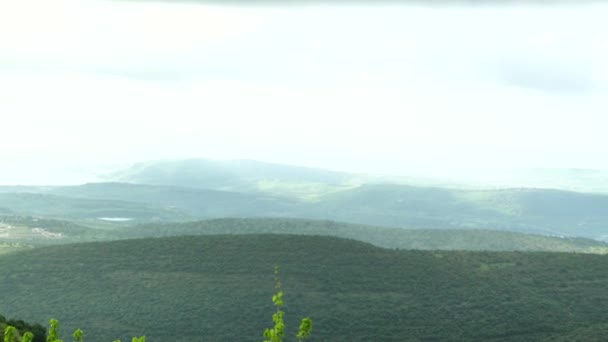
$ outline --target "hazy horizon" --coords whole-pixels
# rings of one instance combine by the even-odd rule
[[[0,3],[0,112],[3,118],[0,133],[0,184],[75,184],[96,180],[94,176],[113,167],[148,160],[193,158],[248,159],[345,171],[405,175],[426,170],[440,176],[459,175],[474,171],[531,168],[584,168],[608,170],[608,160],[602,157],[608,138],[604,131],[608,124],[608,45],[603,41],[608,34],[608,5],[594,4],[577,5],[476,7],[467,5],[443,7],[395,6],[228,7],[190,4],[128,3],[91,0],[50,2],[29,0]]]

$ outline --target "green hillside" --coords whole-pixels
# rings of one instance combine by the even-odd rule
[[[51,317],[60,318],[65,332],[81,326],[87,334],[87,342],[110,341],[117,337],[147,335],[150,341],[260,341],[261,333],[271,322],[273,283],[272,269],[275,263],[280,263],[286,303],[287,325],[296,328],[295,318],[309,315],[315,322],[314,341],[551,341],[578,331],[600,329],[608,318],[604,304],[608,302],[608,256],[582,254],[493,252],[401,251],[382,249],[360,242],[327,237],[268,235],[182,237],[54,246],[0,256],[0,292],[5,294],[0,301],[0,313],[42,323]]]
[[[284,197],[280,198],[263,192],[238,192],[169,186],[117,183],[89,183],[84,185],[72,186],[38,187],[0,187],[0,209],[0,215],[33,216],[77,220],[94,220],[100,217],[118,217],[129,218],[132,223],[163,221],[181,221],[194,218],[275,216],[287,216],[297,211],[298,201]]]
[[[109,176],[113,180],[137,183],[175,185],[222,190],[229,189],[240,192],[265,193],[273,198],[294,199],[280,209],[270,213],[257,210],[256,215],[241,214],[224,216],[265,216],[298,217],[387,226],[444,229],[481,229],[515,231],[552,235],[579,236],[600,239],[608,238],[608,195],[544,189],[524,188],[483,190],[406,185],[402,183],[417,184],[413,178],[361,175],[250,161],[217,161],[201,159],[192,160],[156,161],[138,164]],[[600,192],[603,186],[601,180],[608,173],[591,170],[548,170],[544,169],[498,176],[517,181],[509,184],[535,184]],[[206,217],[222,217],[209,210]],[[546,179],[548,183],[539,183],[540,178]]]
[[[233,217],[288,217],[338,221],[370,225],[424,229],[472,229],[513,231],[558,236],[577,236],[608,241],[608,195],[545,189],[518,188],[510,189],[458,189],[442,187],[425,187],[399,184],[401,178],[377,177],[244,160],[221,161],[200,159],[145,162],[106,176],[116,182],[87,184],[76,186],[41,187],[11,186],[0,187],[0,215],[31,216],[83,221],[88,225],[97,225],[100,217],[129,219],[121,225],[154,222],[174,222],[203,219]],[[581,174],[586,177],[583,184],[591,184],[603,173],[574,172],[555,173],[558,180],[574,174],[571,184],[576,183],[576,175]]]
[[[36,193],[25,192],[21,193],[0,193],[0,207],[8,209],[9,213],[19,216],[36,216],[54,218],[58,218],[87,219],[101,217],[125,217],[137,219],[141,221],[151,221],[166,220],[171,221],[183,219],[187,216],[182,212],[169,208],[156,207],[143,203],[114,200],[77,198],[55,195],[44,193]]]
[[[366,185],[327,196],[313,205],[309,205],[301,217],[321,217],[333,220],[367,224],[423,228],[469,228],[518,231],[553,235],[580,236],[595,238],[605,238],[608,226],[608,196],[604,195],[540,189],[463,190],[385,184],[387,185]]]
[[[90,183],[85,185],[57,187],[50,189],[49,193],[56,195],[93,200],[124,201],[130,203],[140,203],[159,208],[166,208],[183,212],[192,217],[219,217],[242,216],[279,216],[286,212],[293,212],[298,202],[284,198],[278,198],[268,194],[256,192],[250,193],[226,191],[170,186],[159,186],[138,184],[116,183]]]
[[[455,229],[446,230],[438,229],[412,229],[392,228],[344,223],[331,221],[282,218],[229,218],[187,222],[155,223],[134,226],[128,223],[102,223],[84,220],[77,224],[68,221],[12,216],[0,216],[0,253],[6,253],[33,246],[79,242],[190,235],[253,234],[286,234],[332,236],[346,238],[370,243],[379,247],[405,249],[440,250],[516,251],[544,251],[590,253],[604,254],[608,253],[608,244],[595,240],[583,238],[566,238],[513,232],[471,229],[467,230]]]
[[[604,240],[608,239],[608,196],[604,195],[542,189],[466,190],[457,189],[409,186],[394,184],[366,184],[328,192],[324,194],[317,193],[316,197],[298,198],[291,192],[279,193],[256,190],[238,192],[219,190],[122,183],[93,183],[78,186],[33,188],[24,188],[19,192],[0,192],[0,208],[4,208],[4,215],[37,216],[92,222],[93,226],[99,217],[121,217],[130,219],[129,223],[168,222],[227,217],[288,217],[339,221],[372,225],[426,229],[475,229],[513,231],[559,236],[578,236]]]
[[[119,236],[132,238],[177,236],[185,235],[248,234],[290,234],[332,236],[357,240],[370,243],[380,247],[405,249],[442,250],[531,251],[546,251],[592,253],[608,254],[608,244],[595,240],[580,238],[563,238],[511,232],[480,230],[443,230],[390,228],[351,224],[329,221],[322,221],[298,219],[280,219],[276,218],[242,219],[219,219],[182,223],[160,224],[150,224],[132,227],[123,231]]]
[[[6,242],[0,241],[0,255],[8,253],[10,253],[26,249],[32,248],[32,246],[26,244],[10,242]]]

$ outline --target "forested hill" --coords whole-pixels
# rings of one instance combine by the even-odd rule
[[[595,253],[602,254],[608,253],[608,243],[582,238],[564,238],[521,233],[485,230],[452,230],[391,228],[343,223],[339,222],[298,219],[270,218],[227,218],[183,223],[149,224],[132,227],[116,235],[125,238],[160,237],[187,235],[248,234],[286,234],[332,236],[353,239],[373,244],[380,247],[404,249],[444,250],[500,251],[541,251]]]
[[[0,216],[0,238],[7,242],[0,242],[0,254],[8,253],[43,245],[93,241],[188,235],[251,234],[282,234],[332,236],[352,239],[373,244],[380,247],[400,249],[447,250],[507,251],[542,251],[587,253],[604,254],[608,253],[608,243],[584,238],[571,238],[492,230],[430,229],[407,229],[343,223],[333,221],[283,218],[232,218],[214,219],[188,222],[154,223],[138,225],[131,225],[127,223],[107,223],[95,228],[84,226],[61,220],[52,220],[26,217]]]
[[[262,331],[272,323],[273,266],[278,263],[281,269],[288,329],[297,329],[297,317],[310,316],[315,322],[314,341],[391,341],[418,340],[453,341],[553,341],[583,332],[587,339],[605,337],[606,311],[602,303],[607,302],[608,256],[562,253],[400,251],[379,248],[361,242],[330,237],[270,235],[220,235],[216,236],[179,237],[54,246],[12,253],[0,257],[0,293],[5,294],[0,302],[0,313],[36,322],[46,322],[51,316],[60,319],[64,331],[84,328],[87,342],[104,342],[144,335],[151,341],[259,341]]]
[[[73,186],[0,186],[0,215],[27,216],[76,221],[85,225],[96,225],[106,218],[123,220],[131,224],[193,221],[214,218],[271,217],[328,220],[370,225],[422,229],[467,229],[511,231],[569,237],[576,236],[608,241],[608,195],[539,188],[491,188],[485,189],[411,185],[407,178],[374,176],[243,160],[223,161],[200,159],[143,162],[105,176],[113,182],[91,183]],[[554,175],[550,183],[602,191],[606,172],[577,170],[564,172],[541,170],[532,174]]]

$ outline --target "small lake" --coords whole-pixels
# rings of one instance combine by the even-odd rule
[[[115,217],[98,217],[97,219],[105,221],[114,222],[124,222],[133,220],[133,218]]]

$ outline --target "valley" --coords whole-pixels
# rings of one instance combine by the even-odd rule
[[[282,281],[288,295],[288,325],[296,325],[292,317],[308,315],[315,321],[315,341],[493,340],[510,341],[558,341],[581,335],[590,340],[606,335],[603,310],[594,303],[605,301],[607,243],[602,241],[606,234],[608,195],[535,188],[481,189],[419,186],[384,181],[374,178],[252,162],[220,163],[192,161],[173,165],[161,162],[163,173],[147,163],[112,181],[71,186],[44,186],[0,187],[0,267],[0,292],[12,294],[0,301],[0,313],[32,322],[43,322],[58,316],[67,330],[86,329],[88,341],[98,342],[143,335],[153,340],[189,341],[202,339],[255,341],[271,316],[272,266],[280,264]],[[239,329],[225,329],[226,322],[239,322]],[[212,175],[213,182],[207,182],[202,175]],[[135,177],[145,169],[145,179]]]
[[[113,181],[70,186],[40,187],[0,187],[0,208],[13,215],[72,220],[86,225],[131,224],[182,222],[217,218],[270,217],[328,220],[358,224],[415,229],[471,229],[509,231],[563,237],[582,237],[600,240],[605,239],[608,220],[608,195],[541,188],[503,188],[469,189],[408,185],[374,176],[367,176],[249,161],[235,161],[187,160],[173,162],[163,161],[140,164],[106,177]],[[129,220],[118,222],[99,218],[124,218]],[[257,186],[271,182],[273,186]],[[308,189],[305,193],[296,189]]]

